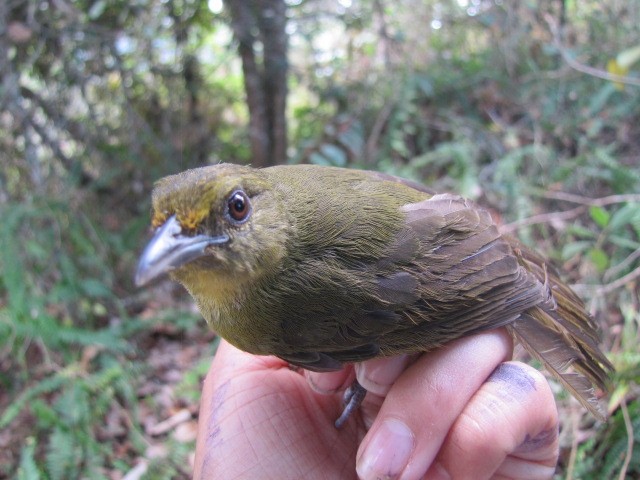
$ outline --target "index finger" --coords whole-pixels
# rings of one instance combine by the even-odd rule
[[[372,427],[361,444],[357,459],[357,469],[361,479],[378,478],[401,478],[405,480],[422,478],[438,453],[451,427],[472,397],[498,365],[511,357],[513,348],[512,338],[503,328],[460,339],[434,351],[421,356],[400,376],[391,388]]]

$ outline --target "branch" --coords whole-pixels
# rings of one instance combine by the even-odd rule
[[[240,0],[225,0],[225,5],[231,16],[231,26],[235,37],[238,43],[238,51],[242,64],[245,91],[249,113],[249,136],[252,152],[252,164],[257,167],[267,166],[269,162],[270,141],[267,135],[267,113],[265,109],[265,103],[263,85],[262,71],[258,63],[254,46],[256,38],[252,30],[256,23],[254,7],[253,3]]]
[[[501,233],[510,233],[523,227],[543,223],[553,223],[553,221],[559,220],[563,221],[570,220],[579,216],[587,211],[587,206],[580,206],[573,209],[561,212],[549,212],[536,215],[503,225],[500,228]]]
[[[25,86],[20,86],[20,92],[23,97],[33,102],[36,106],[40,107],[47,118],[61,131],[66,131],[77,141],[86,145],[96,141],[87,131],[84,124],[63,116],[60,111],[54,108],[43,98],[34,91]]]
[[[604,296],[624,286],[640,277],[640,266],[626,275],[610,283],[600,285],[586,284],[575,284],[571,287],[579,293],[583,292],[588,293],[592,296]]]
[[[625,269],[629,266],[636,260],[640,257],[640,249],[637,249],[618,264],[613,267],[609,268],[603,275],[603,279],[606,280],[616,276],[618,273]]]
[[[566,47],[562,44],[559,29],[554,19],[549,14],[545,14],[545,19],[549,27],[552,34],[554,44],[564,60],[569,66],[575,70],[597,78],[619,83],[636,86],[640,86],[640,78],[633,77],[614,74],[580,63],[570,55]]]
[[[288,62],[287,57],[288,38],[286,31],[287,16],[286,3],[282,0],[261,0],[258,4],[259,10],[256,14],[258,27],[263,48],[263,71],[262,86],[267,118],[267,134],[269,138],[269,147],[268,156],[269,164],[285,163],[287,156],[287,134],[286,111]]]
[[[640,266],[626,275],[612,282],[598,287],[595,293],[601,295],[607,294],[623,286],[640,277]]]
[[[526,218],[501,226],[502,233],[510,233],[522,227],[543,223],[551,223],[556,220],[566,221],[577,217],[586,212],[587,207],[594,206],[601,207],[613,204],[622,203],[640,202],[640,194],[624,194],[614,195],[598,198],[592,198],[561,192],[545,192],[536,195],[546,198],[559,200],[579,204],[580,206],[567,211],[543,213]]]
[[[375,155],[377,149],[380,136],[385,125],[395,106],[395,100],[391,100],[386,102],[382,109],[379,111],[366,143],[365,154],[365,164],[373,164]]]
[[[49,135],[44,127],[37,122],[36,122],[33,114],[23,109],[24,115],[24,121],[33,128],[34,132],[40,137],[42,142],[51,149],[54,154],[59,160],[64,169],[68,172],[73,172],[77,164],[62,151],[58,142]]]
[[[640,202],[640,194],[620,194],[597,198],[593,198],[562,192],[545,191],[541,194],[537,195],[545,198],[552,199],[590,206],[596,206],[600,207],[618,203],[633,202]]]
[[[626,478],[626,474],[633,455],[634,445],[634,432],[632,422],[631,422],[627,406],[626,399],[621,403],[621,408],[625,426],[627,433],[627,448],[624,462],[618,477],[619,480],[623,480]]]

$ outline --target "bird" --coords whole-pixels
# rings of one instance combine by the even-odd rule
[[[502,326],[598,420],[607,419],[595,391],[607,391],[613,366],[599,347],[599,328],[575,292],[561,280],[559,273],[548,260],[513,237],[501,233],[487,210],[456,194],[437,193],[419,183],[380,172],[303,164],[258,168],[222,162],[168,176],[156,182],[152,195],[152,237],[140,257],[134,281],[140,287],[168,274],[191,294],[208,324],[219,335],[243,351],[258,355],[275,355],[294,366],[318,372],[335,371],[348,364],[379,357],[432,351],[458,338]],[[342,427],[367,393],[356,381],[345,393],[345,407],[335,426]]]

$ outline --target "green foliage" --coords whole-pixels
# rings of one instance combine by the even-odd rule
[[[108,233],[81,211],[69,212],[69,205],[47,200],[33,200],[33,203],[8,203],[0,208],[3,221],[0,227],[0,289],[7,298],[0,310],[0,343],[5,364],[9,359],[21,368],[4,370],[0,378],[5,390],[14,397],[0,416],[0,428],[7,428],[19,418],[32,417],[35,424],[34,433],[49,433],[36,446],[28,442],[23,449],[18,476],[37,479],[40,471],[46,471],[46,478],[104,477],[98,472],[113,453],[94,435],[98,423],[115,404],[135,413],[136,396],[131,387],[133,369],[126,367],[121,355],[130,351],[131,346],[124,337],[125,329],[105,322],[107,312],[126,314],[114,293],[114,271],[104,266],[113,263],[110,257],[131,249],[130,238]],[[26,366],[33,361],[34,344],[47,362],[61,363],[66,366],[44,375],[31,373]],[[82,356],[96,351],[94,360],[87,365]],[[36,456],[42,453],[46,452],[44,464],[34,464]]]
[[[0,420],[1,428],[6,428],[23,410],[27,410],[35,423],[34,433],[47,433],[46,444],[39,443],[39,448],[44,448],[45,456],[44,468],[48,478],[57,479],[87,477],[94,478],[105,478],[101,471],[102,467],[110,462],[113,453],[110,447],[102,442],[96,434],[106,415],[113,408],[123,409],[136,417],[136,396],[131,387],[136,369],[128,367],[107,354],[101,354],[91,372],[84,371],[80,364],[71,364],[66,369],[40,381],[22,392],[5,411]],[[33,471],[34,448],[32,444],[27,443],[22,451],[21,469]],[[145,445],[140,440],[140,433],[131,428],[127,433],[128,440],[141,451]],[[46,399],[55,399],[52,403]]]
[[[201,378],[204,378],[210,367],[211,362],[210,357],[205,357],[198,362],[193,368],[186,372],[183,378],[176,388],[176,393],[182,397],[191,400],[195,402],[199,402],[201,394],[202,382]],[[211,346],[211,354],[214,355],[219,344],[219,337],[216,337]]]
[[[111,285],[113,273],[103,267],[107,260],[105,253],[105,238],[82,212],[77,212],[78,218],[70,215],[65,205],[44,201],[29,205],[11,203],[2,207],[0,213],[4,220],[0,229],[0,263],[2,271],[0,287],[7,295],[7,306],[0,309],[0,341],[7,344],[11,337],[15,348],[34,339],[46,348],[56,349],[66,345],[97,345],[122,352],[127,347],[112,329],[100,327],[100,317],[105,311],[104,303],[114,302]],[[15,350],[20,362],[20,350]],[[50,313],[57,310],[57,315]]]
[[[632,432],[628,429],[621,410],[617,410],[606,426],[600,429],[599,435],[587,441],[579,448],[574,477],[587,480],[594,480],[616,478],[621,470],[627,455],[629,434],[633,434],[633,442],[634,446],[626,472],[626,478],[638,478],[640,474],[640,402],[634,401],[628,405],[629,416],[632,420],[630,425]]]
[[[20,464],[16,476],[17,480],[37,480],[43,477],[42,476],[38,468],[34,457],[35,455],[35,439],[32,437],[28,437],[25,442],[25,444],[21,452]]]

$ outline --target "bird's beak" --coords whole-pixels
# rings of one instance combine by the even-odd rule
[[[201,235],[189,236],[184,234],[180,225],[175,216],[171,216],[156,232],[145,248],[140,258],[135,276],[135,286],[142,286],[163,275],[185,264],[205,255],[206,248],[211,245],[226,243],[229,239],[228,235],[214,236]]]

